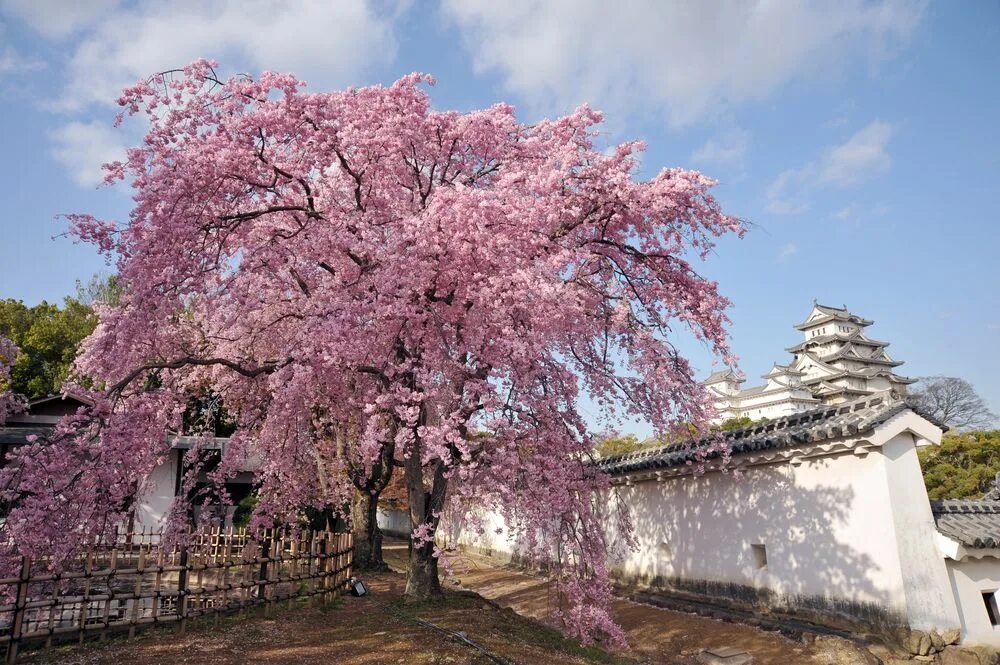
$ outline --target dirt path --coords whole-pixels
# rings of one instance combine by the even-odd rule
[[[852,643],[836,638],[821,638],[809,645],[786,638],[780,634],[742,624],[725,622],[690,614],[663,609],[626,600],[617,600],[613,606],[614,617],[625,630],[631,646],[628,656],[650,664],[696,664],[695,656],[707,648],[729,646],[745,651],[753,656],[755,665],[793,665],[807,663],[811,665],[854,665],[870,662]],[[447,586],[460,585],[522,615],[544,622],[551,622],[555,599],[547,581],[497,564],[488,557],[465,553],[456,558],[455,577]],[[390,541],[384,550],[388,562],[402,570],[405,566],[407,550],[403,541]]]

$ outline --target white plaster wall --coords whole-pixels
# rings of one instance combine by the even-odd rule
[[[934,555],[933,527],[916,511],[896,519],[893,514],[894,501],[918,501],[930,514],[926,495],[904,486],[909,483],[924,492],[918,465],[914,467],[905,446],[912,446],[912,438],[894,447],[892,459],[876,451],[860,456],[851,452],[787,463],[748,467],[739,478],[718,472],[641,482],[618,489],[631,511],[639,548],[616,566],[616,573],[630,577],[676,577],[690,581],[724,582],[769,589],[786,598],[809,597],[876,607],[901,619],[913,618],[921,627],[950,628],[958,625],[954,601],[947,603],[948,578],[939,554],[937,571],[929,559]],[[457,542],[508,553],[517,546],[494,531],[504,525],[496,515],[488,517],[486,535],[458,534]],[[767,567],[757,568],[751,545],[764,544],[767,555]],[[904,573],[903,566],[917,559],[918,574]],[[919,584],[939,585],[922,593]],[[936,611],[931,604],[940,601],[944,610]],[[929,549],[919,546],[920,537],[926,539]],[[615,538],[614,528],[609,527],[609,538]]]
[[[959,603],[959,613],[962,631],[962,643],[972,645],[988,645],[1000,648],[1000,628],[992,626],[981,593],[1000,590],[1000,559],[989,557],[979,559],[965,558],[959,561],[946,560],[951,586]]]
[[[160,530],[164,527],[174,496],[178,461],[179,457],[177,450],[171,450],[166,461],[154,469],[148,480],[137,506],[135,523],[136,527],[156,531]]]
[[[750,467],[739,478],[716,472],[658,482],[644,482],[625,489],[622,493],[630,508],[641,547],[619,566],[622,573],[631,576],[662,576],[735,583],[768,588],[782,595],[832,598],[861,603],[875,603],[891,612],[905,611],[902,579],[894,539],[886,537],[886,525],[892,523],[882,460],[878,454],[861,457],[850,454],[804,460],[800,465],[784,464]],[[755,565],[751,545],[764,544],[767,554],[767,567],[759,570]]]
[[[904,431],[883,444],[882,451],[886,464],[887,481],[891,504],[894,508],[891,515],[903,576],[903,584],[909,623],[912,628],[929,630],[954,628],[960,624],[955,595],[951,591],[945,562],[937,546],[936,530],[921,472],[916,450],[916,441],[910,433]]]
[[[399,510],[384,510],[380,509],[377,513],[377,520],[379,528],[384,532],[396,535],[406,535],[410,533],[411,529],[409,514],[407,511]]]

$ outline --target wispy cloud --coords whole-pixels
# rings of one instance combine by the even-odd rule
[[[799,253],[799,246],[793,242],[789,242],[783,245],[779,251],[778,258],[779,261],[784,261]]]
[[[496,2],[492,0],[443,0],[441,13],[458,27],[477,71],[499,73],[505,87],[547,112],[561,111],[587,100],[615,112],[639,108],[663,109],[674,126],[688,125],[724,113],[745,102],[763,100],[789,81],[859,58],[874,63],[907,42],[924,14],[925,3],[896,0],[843,0],[837,3],[796,1],[727,3],[723,9],[718,2],[668,2],[661,0],[639,0],[615,4],[600,0],[530,0],[522,2]]]
[[[875,120],[851,136],[843,143],[828,148],[817,160],[810,162],[799,168],[783,171],[772,182],[767,191],[767,210],[776,214],[798,214],[808,209],[807,197],[814,189],[831,186],[844,188],[854,186],[885,174],[891,167],[892,161],[888,152],[888,144],[894,132],[894,127],[890,124],[879,120]],[[849,206],[834,213],[835,218],[846,219],[852,214],[853,208]]]
[[[331,3],[312,0],[221,0],[209,3],[187,0],[171,2],[100,0],[81,2],[77,0],[0,0],[0,12],[6,20],[19,22],[56,47],[67,51],[65,70],[57,77],[66,82],[56,95],[39,105],[67,117],[50,135],[53,156],[64,165],[75,182],[88,187],[100,180],[100,164],[121,154],[120,140],[104,123],[91,122],[93,110],[115,104],[123,87],[154,73],[182,66],[199,57],[209,57],[224,63],[223,76],[232,71],[288,70],[317,86],[330,88],[363,83],[367,75],[393,61],[397,50],[396,28],[409,0],[340,0]],[[29,66],[8,48],[0,51],[0,74]]]
[[[336,2],[249,0],[222,0],[210,3],[187,0],[165,3],[143,1],[94,12],[91,4],[54,0],[69,7],[87,7],[68,17],[46,7],[52,3],[6,0],[4,11],[33,27],[42,36],[55,40],[73,33],[75,46],[67,59],[66,86],[50,106],[55,110],[76,112],[93,104],[113,104],[123,87],[151,74],[184,65],[198,57],[214,58],[234,69],[291,71],[315,84],[332,87],[361,83],[364,74],[392,62],[397,49],[395,27],[398,17],[391,1],[379,5],[365,0],[344,0]],[[116,0],[101,0],[105,5],[114,6]]]
[[[101,17],[112,13],[120,3],[119,0],[0,0],[0,8],[10,15],[14,15],[45,37],[51,39],[63,38],[95,22]]]
[[[829,183],[842,186],[849,186],[857,184],[863,180],[883,174],[888,171],[891,165],[891,160],[887,152],[887,145],[895,130],[890,124],[876,120],[852,136],[846,143],[831,148],[823,157],[818,165],[817,180],[822,183]]]
[[[854,212],[854,205],[849,205],[831,214],[831,218],[840,220],[844,221],[849,219],[853,216]]]
[[[82,187],[89,188],[95,187],[101,183],[104,175],[101,165],[123,158],[125,149],[121,143],[123,136],[106,123],[72,121],[50,132],[49,136],[53,143],[52,153],[54,158],[63,165],[75,183]]]
[[[43,61],[22,56],[11,47],[9,46],[0,51],[0,76],[35,72],[46,68],[46,64]]]
[[[808,210],[808,204],[800,200],[795,200],[790,197],[788,191],[793,184],[797,184],[800,179],[800,173],[795,170],[786,170],[778,175],[768,188],[767,193],[767,210],[775,214],[788,215],[800,214]]]
[[[690,159],[693,163],[698,164],[725,168],[740,169],[744,167],[750,143],[750,132],[737,127],[732,127],[710,138],[701,146],[693,152]]]

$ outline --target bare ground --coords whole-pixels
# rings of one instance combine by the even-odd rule
[[[184,637],[169,630],[143,633],[132,642],[116,639],[79,648],[67,647],[24,659],[29,663],[58,663],[66,665],[104,665],[152,662],[178,664],[211,663],[215,665],[330,663],[349,665],[377,665],[399,663],[418,665],[445,664],[489,664],[497,662],[473,647],[416,621],[421,620],[464,635],[505,662],[529,665],[627,663],[633,661],[612,657],[597,649],[585,649],[561,637],[557,631],[498,607],[471,593],[450,588],[444,602],[409,604],[401,602],[406,578],[397,572],[365,576],[372,595],[359,598],[347,596],[326,607],[310,607],[303,602],[296,607],[275,609],[269,618],[259,611],[220,620],[216,626],[210,618],[193,626]]]
[[[25,662],[101,665],[150,662],[226,665],[304,663],[332,663],[352,665],[467,663],[484,664],[501,662],[534,665],[612,663],[696,665],[696,656],[706,648],[730,646],[753,654],[755,665],[851,665],[873,661],[850,642],[829,637],[805,643],[760,629],[622,600],[614,602],[613,613],[628,635],[630,650],[612,655],[595,648],[586,649],[563,638],[549,624],[556,601],[546,580],[498,565],[485,556],[463,555],[458,559],[454,577],[448,580],[445,602],[412,604],[401,601],[406,578],[397,572],[365,576],[372,593],[365,598],[345,597],[323,608],[300,603],[292,609],[277,609],[267,618],[259,611],[214,622],[210,619],[195,624],[183,637],[171,631],[147,632],[132,642],[116,639],[82,648],[65,648],[27,658]],[[398,569],[406,567],[406,544],[388,543],[385,558]],[[446,631],[463,634],[482,650],[450,635]]]
[[[877,662],[863,649],[849,641],[834,637],[814,637],[807,643],[787,638],[779,633],[739,623],[727,622],[620,599],[614,602],[612,609],[616,620],[624,629],[630,644],[630,650],[624,654],[636,662],[646,664],[696,664],[696,654],[715,647],[732,647],[752,654],[755,665],[853,665]],[[491,558],[471,553],[463,553],[455,557],[451,583],[473,591],[503,607],[510,607],[520,615],[551,624],[556,601],[548,581],[496,563]],[[406,561],[406,544],[394,542],[386,546],[386,558],[392,565],[403,568]]]

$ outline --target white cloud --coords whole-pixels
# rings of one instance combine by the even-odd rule
[[[210,3],[187,0],[165,3],[148,0],[96,16],[91,15],[49,34],[81,28],[76,48],[67,61],[67,87],[51,107],[72,112],[93,104],[111,104],[119,97],[122,87],[157,72],[182,66],[202,56],[220,61],[225,71],[266,69],[292,72],[312,83],[314,89],[360,83],[360,77],[369,70],[392,62],[397,46],[392,25],[399,11],[388,11],[378,16],[366,0],[344,0],[332,3],[321,0],[222,0]],[[23,12],[26,21],[31,12]]]
[[[851,218],[854,214],[854,206],[849,205],[831,214],[832,218],[840,220],[847,220]]]
[[[892,163],[887,150],[888,143],[894,131],[893,125],[876,120],[854,134],[845,142],[827,149],[820,158],[797,169],[791,169],[781,172],[767,189],[767,210],[776,214],[800,214],[808,208],[808,204],[803,200],[811,191],[824,186],[850,187],[887,173]],[[852,214],[852,207],[847,207],[833,214],[834,218],[845,219]]]
[[[900,0],[821,2],[790,0],[782,2],[753,2],[638,0],[623,3],[598,0],[534,0],[522,2],[496,2],[492,0],[442,0],[442,14],[458,26],[478,72],[498,72],[505,86],[543,110],[561,111],[586,100],[616,111],[652,106],[664,109],[674,126],[689,124],[745,102],[766,99],[777,87],[811,72],[838,67],[858,56],[877,59],[907,40],[922,17],[925,3]]]
[[[799,248],[794,242],[789,242],[782,246],[778,255],[778,260],[783,261],[793,256],[799,252]]]
[[[48,38],[62,38],[92,23],[102,16],[114,10],[119,3],[119,0],[1,0],[0,11],[18,18],[42,35]]]
[[[72,121],[50,132],[49,136],[53,143],[52,156],[66,168],[70,176],[80,187],[94,188],[101,183],[104,176],[102,164],[125,158],[122,142],[122,132],[105,123]]]
[[[891,160],[885,149],[893,133],[893,126],[880,121],[874,121],[851,137],[846,143],[832,148],[826,153],[818,167],[818,181],[844,186],[854,185],[862,180],[886,173],[891,165]]]
[[[10,46],[0,51],[0,75],[14,75],[27,73],[36,71],[46,68],[45,63],[39,60],[28,58],[20,55]]]
[[[750,132],[734,127],[708,139],[704,144],[693,152],[691,156],[691,162],[740,169],[744,166],[750,143]]]
[[[775,179],[767,189],[767,210],[775,214],[788,215],[800,214],[808,210],[808,205],[800,200],[792,200],[787,191],[794,184],[798,184],[801,179],[801,172],[794,170],[785,170]]]
[[[331,89],[364,82],[362,76],[393,61],[397,48],[394,27],[410,0],[218,0],[209,3],[198,0],[139,0],[127,3],[117,0],[0,0],[0,14],[20,21],[48,40],[64,39],[68,49],[64,74],[65,85],[57,97],[40,105],[51,110],[73,114],[71,121],[50,133],[54,157],[68,169],[73,180],[84,186],[92,186],[101,180],[100,164],[121,156],[121,138],[103,123],[91,122],[88,113],[95,106],[114,105],[123,87],[158,72],[179,67],[201,57],[219,60],[223,75],[239,71],[259,72],[264,69],[294,73],[312,84],[312,89]],[[19,65],[10,49],[0,52],[0,74]]]

